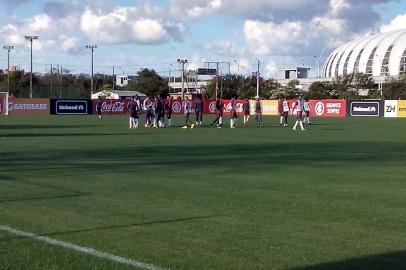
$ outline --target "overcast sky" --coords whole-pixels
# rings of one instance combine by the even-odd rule
[[[110,1],[92,0],[49,1],[45,0],[0,0],[0,45],[14,45],[16,49],[11,52],[11,65],[17,65],[26,70],[29,66],[29,43],[24,39],[24,35],[39,35],[40,39],[34,42],[34,71],[43,72],[50,68],[50,64],[61,65],[73,72],[90,72],[90,51],[84,47],[88,44],[98,44],[95,54],[95,70],[101,72],[111,72],[111,66],[116,66],[116,74],[135,74],[141,67],[153,68],[163,75],[168,75],[170,69],[179,69],[176,58],[189,59],[188,68],[195,69],[207,61],[223,61],[231,63],[231,71],[235,73],[250,74],[254,68],[256,59],[261,60],[261,73],[266,77],[273,77],[276,69],[291,66],[309,66],[316,70],[316,57],[325,49],[322,60],[337,46],[354,39],[376,32],[406,28],[406,0],[219,0],[114,0]],[[0,67],[7,67],[7,53],[3,49],[0,54]]]

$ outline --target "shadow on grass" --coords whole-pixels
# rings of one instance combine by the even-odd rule
[[[318,265],[302,267],[294,268],[288,270],[401,270],[406,269],[406,251],[400,251],[396,252],[381,254],[358,258],[354,258],[341,261],[322,264]]]
[[[71,234],[83,233],[95,231],[108,230],[112,230],[117,229],[134,227],[141,226],[157,225],[162,224],[179,223],[193,221],[203,220],[212,218],[219,217],[218,215],[208,215],[206,216],[197,216],[182,218],[166,219],[150,221],[130,224],[116,225],[101,227],[90,228],[86,229],[76,230],[67,231],[44,234],[44,236],[53,236]]]
[[[121,133],[108,132],[104,133],[98,132],[88,133],[84,133],[80,132],[82,133],[40,133],[36,134],[32,133],[28,134],[20,133],[13,133],[1,134],[0,137],[7,138],[31,138],[50,137],[85,137],[106,136],[117,136],[128,135],[128,133],[121,132]]]
[[[237,166],[241,168],[252,167],[265,169],[274,165],[280,165],[285,167],[301,165],[323,167],[336,167],[343,163],[354,164],[360,163],[365,164],[377,163],[406,160],[406,143],[378,142],[354,142],[337,144],[327,143],[298,143],[235,144],[195,146],[195,145],[156,145],[120,147],[109,145],[98,145],[91,148],[85,147],[81,149],[69,149],[50,151],[38,151],[4,152],[0,157],[0,168],[2,172],[42,171],[46,173],[65,171],[68,176],[70,172],[77,174],[82,172],[86,174],[99,173],[122,172],[157,168],[161,169],[169,167],[172,171],[193,169],[197,167],[205,169],[227,167],[233,168]]]
[[[35,129],[64,129],[83,128],[89,128],[96,127],[96,125],[58,125],[38,124],[26,124],[16,125],[12,125],[6,124],[8,125],[0,125],[0,129],[7,130],[17,130],[28,129],[26,130]]]
[[[76,190],[66,188],[51,184],[49,184],[34,182],[13,177],[0,175],[0,182],[7,182],[18,183],[26,185],[36,186],[41,188],[45,188],[52,189],[57,192],[62,192],[67,194],[51,194],[44,196],[33,196],[21,198],[0,198],[0,203],[16,202],[33,201],[49,200],[54,199],[76,198],[90,195],[90,193],[86,193]]]

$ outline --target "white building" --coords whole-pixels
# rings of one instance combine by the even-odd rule
[[[137,91],[129,91],[119,90],[116,90],[112,91],[103,91],[92,94],[91,99],[97,99],[100,97],[102,97],[104,99],[125,99],[130,98],[133,96],[137,95],[140,97],[145,97],[146,95]]]
[[[130,80],[128,75],[117,75],[116,78],[116,85],[122,87],[124,87],[128,85],[129,81]]]
[[[327,59],[323,67],[322,76],[326,78],[334,78],[353,73],[362,73],[370,75],[374,77],[375,81],[379,81],[384,77],[396,77],[406,73],[406,29],[391,32],[375,34],[362,39],[356,40],[340,47],[334,50]]]

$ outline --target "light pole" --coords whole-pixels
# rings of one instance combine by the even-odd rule
[[[256,98],[259,98],[260,82],[259,78],[260,74],[260,62],[261,61],[257,60],[257,91]]]
[[[177,62],[181,64],[182,64],[182,99],[184,99],[184,78],[185,68],[185,64],[188,63],[188,60],[184,59],[177,59]]]
[[[314,55],[313,57],[316,59],[317,71],[316,79],[317,78],[321,77],[320,76],[320,58],[319,60],[318,56]]]
[[[13,48],[14,50],[14,46],[3,46],[4,49],[8,51],[8,64],[7,68],[8,80],[8,93],[10,93],[10,52]]]
[[[87,50],[88,49],[91,49],[91,94],[93,94],[94,88],[94,49],[97,48],[97,45],[86,45]]]
[[[31,60],[30,77],[30,92],[29,97],[32,98],[33,91],[32,91],[33,71],[33,63],[32,59],[33,59],[32,55],[33,49],[33,40],[35,40],[39,38],[39,36],[25,36],[25,39],[30,41],[31,55]]]

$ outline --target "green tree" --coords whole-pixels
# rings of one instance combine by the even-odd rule
[[[395,79],[393,78],[388,82],[390,83],[385,84],[383,88],[383,97],[386,99],[391,100],[406,99],[406,75],[402,75],[399,79]]]
[[[333,87],[332,83],[324,81],[324,82],[317,81],[312,83],[309,88],[309,92],[307,93],[306,97],[310,99],[325,99],[332,98],[333,88]]]
[[[169,87],[167,81],[160,76],[152,69],[144,69],[138,72],[138,78],[135,80],[131,80],[125,88],[127,90],[135,90],[145,94],[149,96],[154,96],[158,95],[165,96],[169,93]]]

